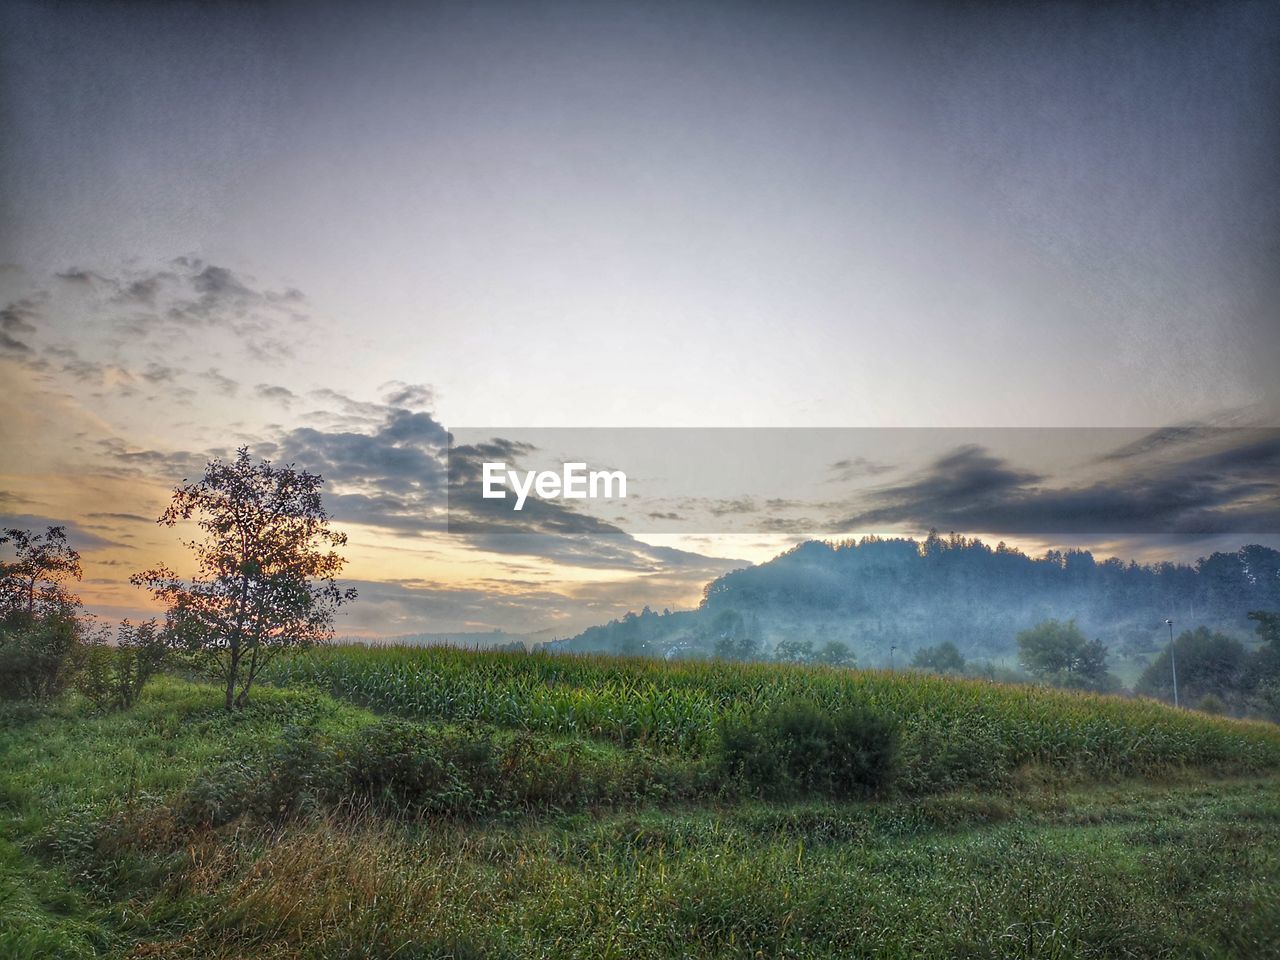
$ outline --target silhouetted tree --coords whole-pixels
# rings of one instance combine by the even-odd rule
[[[346,561],[331,548],[346,545],[346,535],[331,530],[321,499],[321,477],[290,465],[278,467],[265,460],[255,463],[243,446],[232,462],[210,461],[201,480],[177,487],[171,504],[157,522],[168,527],[194,518],[204,539],[185,542],[195,555],[198,572],[190,581],[181,579],[165,566],[134,575],[131,582],[147,588],[168,607],[167,630],[176,643],[214,668],[225,685],[225,708],[244,706],[257,673],[282,648],[310,645],[331,637],[334,609],[357,596],[354,589],[341,590],[334,581]]]
[[[33,533],[19,528],[10,528],[0,531],[0,545],[10,545],[14,552],[13,561],[0,561],[0,615],[7,617],[17,612],[32,617],[48,613],[66,613],[79,605],[79,599],[65,589],[64,583],[69,580],[81,580],[82,571],[79,553],[69,546],[64,526],[49,526],[44,534]]]
[[[47,699],[58,696],[73,679],[82,658],[83,623],[79,615],[80,599],[64,587],[67,580],[79,580],[82,574],[79,553],[69,546],[63,526],[49,526],[43,535],[14,527],[0,530],[0,545],[13,550],[13,559],[0,561],[0,698]]]

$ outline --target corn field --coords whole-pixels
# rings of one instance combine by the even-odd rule
[[[1098,777],[1150,774],[1185,767],[1240,773],[1280,767],[1280,729],[1270,725],[1207,716],[1148,701],[929,675],[714,661],[666,661],[541,653],[475,652],[455,648],[327,646],[293,654],[273,663],[265,680],[278,685],[311,685],[379,712],[448,723],[484,723],[509,728],[602,739],[618,744],[704,757],[714,749],[719,724],[791,700],[802,699],[833,711],[857,701],[900,722],[906,786],[933,789],[967,783],[999,783],[1022,768],[1039,768],[1059,774]]]

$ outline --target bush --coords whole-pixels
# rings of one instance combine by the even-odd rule
[[[835,796],[863,795],[883,790],[893,779],[898,765],[900,741],[897,723],[861,705],[853,705],[831,714],[808,702],[798,701],[781,704],[771,710],[720,726],[721,761],[730,775],[760,791],[811,789]]]
[[[72,615],[57,613],[40,616],[20,612],[10,614],[0,626],[0,699],[17,700],[47,700],[59,696],[71,683],[82,660],[84,649],[80,637],[81,623]]]
[[[161,670],[167,653],[164,637],[154,620],[134,626],[127,620],[120,625],[115,648],[100,639],[86,646],[83,669],[76,683],[81,692],[99,707],[105,709],[130,707],[136,701],[147,681]]]
[[[434,726],[395,718],[387,718],[333,741],[301,727],[288,727],[280,743],[258,755],[228,761],[202,775],[177,799],[174,813],[186,825],[219,826],[243,816],[269,822],[327,809],[373,810],[388,816],[484,816],[538,809],[573,810],[599,803],[632,803],[641,799],[692,796],[703,786],[697,764],[664,763],[642,748],[627,751],[522,732]]]
[[[465,813],[486,807],[498,780],[498,769],[492,742],[482,736],[433,731],[424,725],[402,720],[389,719],[359,732],[350,743],[347,764],[347,787],[354,796],[394,810]]]
[[[1208,693],[1201,697],[1197,702],[1195,708],[1199,711],[1214,715],[1221,715],[1225,713],[1227,709],[1223,700],[1213,693]]]

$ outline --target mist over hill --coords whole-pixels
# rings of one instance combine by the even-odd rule
[[[862,666],[906,665],[915,651],[950,640],[968,660],[1013,661],[1016,634],[1046,619],[1075,620],[1088,637],[1099,639],[1117,657],[1142,658],[1168,642],[1164,619],[1173,618],[1178,630],[1204,625],[1248,642],[1254,635],[1248,611],[1280,609],[1280,551],[1253,544],[1231,553],[1215,552],[1191,565],[1166,562],[1145,565],[1113,558],[1098,560],[1087,550],[1050,551],[1037,559],[1002,543],[992,547],[975,538],[931,533],[926,539],[865,537],[855,542],[808,541],[761,565],[733,571],[709,583],[697,610],[656,613],[647,608],[555,644],[559,649],[670,657],[712,656],[727,644],[765,657],[785,640],[846,643]]]

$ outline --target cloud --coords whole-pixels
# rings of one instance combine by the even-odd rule
[[[829,465],[828,469],[833,475],[825,482],[834,483],[846,482],[856,478],[880,475],[892,471],[895,467],[888,464],[883,464],[860,456],[839,460]]]
[[[116,333],[127,340],[144,341],[164,337],[167,348],[174,335],[195,328],[225,328],[242,340],[249,352],[267,360],[281,360],[290,357],[297,324],[308,322],[305,297],[294,288],[278,291],[258,286],[254,280],[227,267],[188,257],[177,257],[160,269],[130,269],[114,274],[77,268],[57,275],[61,281],[86,289],[90,305],[102,314],[110,315]]]
[[[42,298],[33,297],[20,299],[12,302],[0,310],[0,349],[14,354],[30,354],[33,347],[24,339],[19,339],[19,335],[33,334],[36,330],[36,321],[41,319]]]
[[[1236,435],[1231,446],[1146,470],[1130,470],[1113,478],[1084,485],[1049,486],[1041,475],[1014,466],[979,446],[958,447],[909,481],[877,490],[843,523],[849,530],[885,524],[1007,534],[1131,534],[1171,533],[1203,535],[1233,533],[1256,534],[1280,531],[1280,432],[1248,431],[1248,436]]]
[[[435,394],[433,388],[425,384],[411,384],[400,381],[390,381],[379,388],[383,393],[383,399],[387,405],[394,407],[432,409],[435,403]]]
[[[287,388],[282,386],[260,383],[255,388],[255,393],[260,398],[282,403],[285,407],[289,407],[297,399],[297,395]]]
[[[171,273],[155,274],[127,282],[119,292],[116,298],[117,302],[132,304],[148,307],[154,306],[163,281],[171,277]]]
[[[77,268],[71,268],[54,274],[57,279],[73,284],[88,286],[92,286],[96,283],[111,283],[108,279],[94,272]]]
[[[309,427],[298,428],[285,432],[276,444],[280,458],[304,465],[335,482],[390,494],[443,494],[445,489],[445,431],[430,415],[393,410],[373,433],[346,431],[329,432]]]
[[[1136,440],[1118,447],[1099,458],[1099,462],[1114,462],[1149,456],[1154,453],[1162,452],[1171,448],[1183,446],[1203,440],[1220,429],[1199,424],[1170,425],[1150,432]]]
[[[238,382],[231,378],[225,376],[216,369],[211,368],[198,375],[200,378],[209,382],[216,391],[225,396],[233,396],[237,393],[239,386]]]
[[[131,513],[103,512],[93,512],[85,515],[88,519],[111,520],[133,522],[139,522],[151,524],[156,522],[156,518],[150,518]]]
[[[98,439],[95,445],[100,459],[93,472],[111,476],[129,478],[146,478],[169,484],[178,480],[200,475],[209,460],[218,458],[225,459],[229,453],[223,448],[203,452],[183,451],[165,451],[135,448],[119,437]]]
[[[128,545],[99,536],[74,521],[55,519],[40,515],[24,514],[0,514],[0,528],[17,528],[41,533],[50,526],[65,527],[69,544],[72,548],[80,551],[108,548],[135,549]]]
[[[496,437],[484,442],[453,446],[448,452],[448,530],[473,548],[495,553],[524,555],[578,567],[652,572],[665,568],[703,567],[713,559],[692,552],[644,543],[610,522],[575,510],[568,501],[530,497],[519,514],[512,511],[506,501],[482,497],[482,463],[501,460],[518,467],[523,457],[536,451],[530,444]]]
[[[152,362],[146,365],[140,375],[143,379],[152,384],[172,383],[180,372],[173,367]]]

